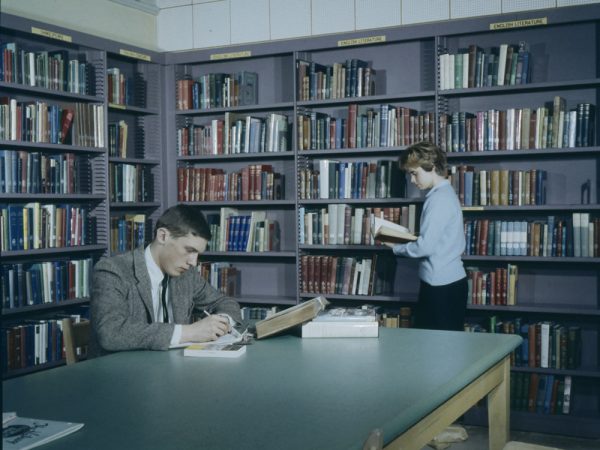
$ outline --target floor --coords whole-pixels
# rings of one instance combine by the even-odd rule
[[[600,450],[600,439],[586,439],[546,434],[535,433],[516,431],[511,431],[511,440],[521,442],[548,446],[558,448],[562,450]],[[488,429],[484,427],[465,426],[469,437],[466,441],[458,443],[452,443],[448,450],[486,450],[488,447]],[[422,450],[431,450],[431,447],[426,446]]]

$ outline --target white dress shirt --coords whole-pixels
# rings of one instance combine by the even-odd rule
[[[163,322],[163,311],[162,304],[160,300],[162,287],[162,282],[165,276],[154,260],[150,250],[150,246],[147,246],[145,250],[145,260],[151,283],[151,287],[153,310],[154,318],[155,316],[157,322]],[[180,343],[182,331],[182,324],[175,324],[175,328],[170,343],[172,346]],[[167,310],[170,324],[174,322],[172,307],[172,304],[168,300],[169,287],[167,289],[166,295],[167,299]]]

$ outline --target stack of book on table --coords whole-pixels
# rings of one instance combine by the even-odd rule
[[[305,323],[302,327],[302,338],[308,338],[352,337],[378,337],[379,324],[377,320],[375,311],[371,308],[334,308],[321,311],[312,321]]]

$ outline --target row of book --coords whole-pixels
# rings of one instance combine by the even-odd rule
[[[63,316],[57,315],[53,318],[42,320],[33,320],[20,324],[3,324],[0,335],[1,347],[6,350],[1,353],[2,374],[12,371],[60,361],[65,358],[63,337],[62,322],[62,317],[71,317],[74,322],[78,322],[82,319],[80,314],[72,314]]]
[[[112,254],[121,253],[135,249],[146,244],[146,233],[152,229],[148,222],[145,214],[127,214],[122,216],[110,216],[110,249]]]
[[[127,158],[128,123],[124,120],[121,120],[118,122],[108,124],[108,153],[110,157],[116,157]]]
[[[419,112],[409,108],[384,104],[374,106],[350,104],[345,117],[339,117],[316,111],[298,113],[296,118],[298,142],[298,150],[308,150],[405,146],[424,141],[434,142],[435,134],[435,118],[433,112]]]
[[[325,255],[304,255],[300,257],[301,269],[301,292],[306,293],[353,295],[378,295],[390,293],[395,268],[394,259],[386,258],[375,254],[372,258],[348,257]]]
[[[526,373],[520,372],[513,372],[511,375],[511,409],[518,411],[524,411],[533,413],[550,414],[570,414],[571,410],[572,386],[572,376],[562,376],[551,374]]]
[[[207,214],[207,220],[211,229],[211,240],[208,247],[214,251],[258,252],[275,251],[280,251],[281,245],[281,231],[278,221],[268,218],[266,211],[251,211],[249,215],[234,208],[222,207],[219,214]]]
[[[277,152],[289,150],[289,144],[288,117],[278,113],[271,113],[264,117],[237,114],[226,112],[223,119],[213,119],[209,124],[203,125],[189,124],[177,130],[177,152],[179,156],[212,155],[252,153]]]
[[[150,201],[154,198],[151,167],[141,164],[109,163],[109,189],[111,202],[141,202]]]
[[[471,166],[461,165],[459,166],[451,166],[449,180],[458,196],[462,206],[503,206],[542,205],[546,204],[546,193],[547,171],[539,169],[521,170],[496,169],[490,170],[483,169],[477,170]]]
[[[19,308],[48,303],[57,303],[71,299],[88,298],[90,294],[91,269],[93,265],[91,258],[67,261],[62,260],[28,263],[4,264],[0,265],[0,292],[2,296],[2,309],[8,309]]]
[[[487,325],[476,323],[465,323],[465,331],[502,333],[507,334],[519,334],[523,339],[523,343],[511,354],[511,364],[517,367],[542,368],[548,368],[564,370],[573,370],[580,367],[582,359],[582,343],[581,328],[577,326],[569,326],[548,321],[540,322],[529,322],[521,318],[499,320],[497,316],[491,316]]]
[[[600,241],[600,218],[590,218],[588,213],[574,213],[572,218],[567,217],[549,216],[543,220],[510,221],[504,220],[478,219],[465,221],[466,255],[515,256],[572,257],[599,257],[598,245]]]
[[[95,242],[96,230],[96,218],[91,216],[89,210],[85,207],[66,204],[41,204],[37,201],[33,203],[0,205],[0,251],[10,251],[90,245]]]
[[[467,304],[474,305],[517,305],[518,267],[514,264],[509,264],[505,267],[498,267],[494,269],[483,270],[475,267],[466,267],[468,286],[468,293]]]
[[[144,108],[146,105],[146,95],[147,87],[143,74],[136,72],[132,76],[128,76],[117,67],[107,68],[107,95],[109,103],[117,105],[130,105]]]
[[[230,263],[224,262],[201,262],[198,266],[198,271],[203,278],[211,284],[216,289],[223,294],[232,297],[239,295],[241,282],[240,283],[241,272]]]
[[[587,147],[593,145],[595,133],[595,105],[588,103],[579,103],[572,110],[566,110],[564,98],[556,97],[554,106],[542,106],[535,108],[510,108],[506,110],[491,109],[474,113],[466,112],[457,112],[439,115],[440,148],[449,153],[454,152],[563,148]]]
[[[256,105],[258,101],[258,74],[250,71],[242,71],[231,74],[221,73],[211,73],[202,75],[195,81],[189,76],[177,81],[176,105],[178,110],[219,108],[250,105]]]
[[[485,50],[475,44],[470,44],[468,48],[460,49],[455,53],[445,52],[439,55],[440,73],[440,90],[453,89],[517,85],[530,83],[531,77],[530,71],[532,66],[531,55],[527,48],[527,42],[521,42],[517,45],[504,43],[497,47],[492,47]]]
[[[0,97],[0,139],[6,140],[41,143],[62,144],[69,144],[88,147],[104,148],[104,118],[103,105],[88,103],[76,103],[68,108],[58,104],[49,104],[43,101],[18,101],[14,98]]]
[[[349,59],[342,63],[334,63],[330,65],[325,65],[312,61],[298,59],[296,63],[298,90],[298,100],[302,101],[317,100],[370,96],[375,94],[375,79],[376,71],[371,67],[369,62],[358,59]]]
[[[299,169],[300,182],[299,191],[300,200],[317,199],[344,199],[387,198],[400,197],[404,194],[405,179],[399,172],[398,163],[390,160],[382,160],[343,162],[332,160],[316,160],[311,163],[312,168]]]
[[[71,153],[58,154],[50,155],[38,152],[0,150],[0,193],[59,194],[72,194],[81,192],[82,186],[81,173],[86,172],[90,175],[88,160]]]
[[[403,226],[414,232],[416,219],[416,205],[412,204],[399,207],[380,207],[354,208],[346,204],[330,204],[322,208],[299,207],[300,231],[299,244],[316,245],[371,245],[376,244],[371,232],[371,223],[374,217],[381,217]]]
[[[94,95],[94,69],[92,65],[86,62],[85,54],[72,55],[66,50],[40,51],[32,51],[19,48],[19,44],[14,41],[0,44],[0,80],[9,83],[13,83],[85,95]]]
[[[281,200],[285,198],[285,175],[275,172],[273,166],[268,164],[253,164],[234,172],[227,173],[222,169],[213,168],[181,167],[177,168],[178,182],[178,201],[213,201],[236,200],[246,201],[269,200]]]

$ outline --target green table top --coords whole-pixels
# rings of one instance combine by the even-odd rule
[[[78,449],[279,449],[360,449],[371,429],[383,428],[385,444],[389,442],[499,361],[520,344],[521,337],[509,335],[383,328],[378,339],[303,339],[293,336],[283,336],[257,341],[239,359],[183,357],[183,350],[124,352],[5,381],[3,385],[3,411],[16,411],[19,416],[86,423],[80,431],[44,446],[48,450],[61,448]]]

